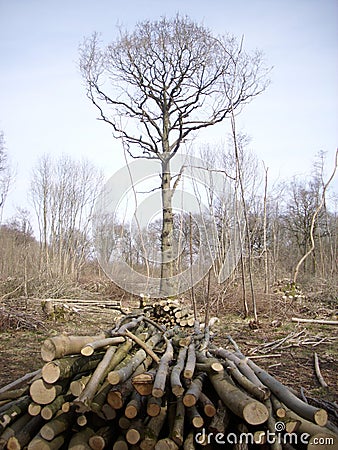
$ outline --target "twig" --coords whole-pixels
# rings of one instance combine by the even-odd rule
[[[292,317],[292,322],[308,323],[312,323],[328,325],[333,325],[338,326],[338,321],[331,320],[315,319],[309,319]]]
[[[126,336],[130,338],[131,339],[143,349],[157,364],[159,363],[160,359],[145,343],[132,333],[128,330],[126,330],[124,334]]]
[[[328,386],[323,377],[321,373],[319,365],[319,361],[317,353],[315,351],[314,356],[314,363],[316,375],[321,386],[325,388],[328,388]]]

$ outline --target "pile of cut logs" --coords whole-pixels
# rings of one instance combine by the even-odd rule
[[[273,450],[299,448],[336,449],[338,444],[337,428],[329,421],[326,410],[314,407],[304,402],[278,381],[242,354],[234,341],[229,337],[229,348],[217,348],[210,339],[208,326],[202,333],[197,322],[192,329],[175,326],[168,329],[146,316],[130,314],[121,318],[109,332],[96,336],[78,336],[60,335],[46,339],[41,348],[42,359],[45,363],[41,369],[0,389],[0,448],[37,450],[64,449],[104,449],[123,450],[129,448],[147,450],[211,448],[240,449],[261,448]]]
[[[151,317],[157,322],[165,325],[170,327],[171,326],[179,325],[181,327],[193,327],[194,323],[194,318],[191,306],[182,306],[178,301],[169,299],[164,299],[159,301],[152,304],[151,306],[147,307],[150,313],[150,317]]]

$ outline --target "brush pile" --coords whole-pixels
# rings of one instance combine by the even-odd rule
[[[284,448],[337,448],[338,439],[335,426],[329,421],[326,410],[314,407],[304,402],[278,381],[242,354],[234,341],[229,337],[229,348],[221,348],[213,345],[208,326],[202,334],[198,325],[181,327],[176,325],[166,328],[149,316],[130,314],[121,318],[110,331],[96,336],[76,336],[60,335],[46,339],[41,348],[41,354],[44,364],[41,370],[0,389],[0,449],[48,450],[53,449],[103,449],[124,450],[129,448],[147,450],[211,448],[248,449],[257,447],[276,450]],[[175,307],[169,303],[162,308],[168,307],[169,316],[177,319]]]

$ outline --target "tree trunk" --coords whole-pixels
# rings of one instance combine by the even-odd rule
[[[170,168],[170,152],[163,155],[162,168],[162,182],[161,186],[162,206],[162,222],[161,245],[161,271],[160,294],[164,297],[170,297],[175,295],[175,287],[173,283],[173,239],[174,221],[173,223],[172,201],[171,177]]]

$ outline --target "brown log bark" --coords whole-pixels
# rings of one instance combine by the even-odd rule
[[[10,423],[14,422],[17,418],[26,413],[31,400],[29,396],[25,396],[12,402],[10,407],[0,414],[0,432],[2,432]]]
[[[48,362],[58,358],[61,358],[66,355],[75,354],[80,353],[82,348],[86,345],[92,342],[105,338],[105,334],[101,334],[96,336],[68,336],[64,334],[63,334],[47,339],[43,342],[41,349],[41,356],[44,362]]]
[[[105,355],[98,365],[96,369],[91,378],[87,384],[84,390],[81,394],[74,402],[80,412],[84,412],[89,410],[93,399],[100,385],[111,369],[121,362],[125,358],[132,346],[132,342],[128,341],[119,346],[118,348],[114,347],[109,347],[105,354]]]
[[[70,412],[61,414],[44,424],[40,430],[40,434],[43,439],[50,441],[60,434],[61,434],[67,430],[71,427],[75,417],[75,413],[71,410]]]
[[[183,403],[186,407],[190,407],[195,405],[197,402],[199,398],[202,391],[203,385],[204,382],[207,376],[204,372],[202,372],[195,377],[188,388],[183,397]]]
[[[196,360],[195,345],[193,341],[189,344],[189,346],[187,352],[187,358],[184,371],[183,374],[184,378],[191,380],[192,378],[195,370]]]
[[[103,353],[99,354],[95,354],[90,357],[78,356],[80,357],[66,357],[61,359],[57,359],[46,363],[42,368],[42,377],[44,381],[51,384],[54,383],[60,379],[73,378],[77,373],[89,371],[95,369],[104,355]]]
[[[147,406],[147,414],[151,417],[155,417],[160,414],[160,413],[162,406],[162,398],[156,398],[152,396],[150,396],[148,397]]]
[[[81,354],[85,356],[90,356],[98,349],[104,348],[108,346],[115,346],[124,342],[125,342],[125,338],[122,336],[118,336],[116,337],[112,337],[99,340],[90,343],[84,346],[81,350]]]
[[[4,431],[0,436],[0,450],[2,450],[5,448],[8,441],[10,437],[15,436],[32,418],[29,413],[26,413],[19,418],[9,426],[6,427]]]
[[[194,428],[201,428],[204,424],[204,420],[200,413],[198,411],[195,405],[187,408],[186,409],[188,418],[191,424]]]
[[[63,445],[65,441],[65,437],[63,434],[56,436],[53,440],[49,441],[43,439],[41,435],[37,434],[30,442],[28,445],[27,449],[30,450],[56,450],[60,449]]]
[[[89,441],[90,437],[91,437],[95,434],[93,430],[91,428],[87,427],[86,428],[74,434],[73,435],[68,445],[68,450],[90,450]]]
[[[134,445],[138,444],[143,438],[144,436],[144,425],[142,419],[135,419],[137,420],[132,420],[128,429],[126,433],[126,440],[129,444]]]
[[[179,448],[179,447],[173,440],[168,437],[158,441],[155,446],[155,450],[178,450]]]
[[[183,403],[182,398],[178,398],[176,403],[176,407],[175,418],[173,424],[172,429],[170,433],[170,438],[176,443],[178,447],[182,446],[182,445],[184,441],[184,428],[185,412],[185,408]]]
[[[34,416],[36,417],[32,417],[30,421],[26,423],[24,427],[15,434],[14,436],[10,437],[7,443],[7,450],[20,450],[27,446],[28,444],[37,433],[43,423],[43,419],[39,416]]]
[[[120,435],[119,435],[114,444],[112,448],[114,450],[128,450],[128,444],[125,439],[125,438],[122,434]]]
[[[222,374],[218,373],[219,374],[209,374],[209,377],[219,397],[226,406],[236,415],[244,419],[248,423],[252,425],[257,425],[265,422],[268,417],[268,412],[265,406],[261,403],[245,394],[245,393],[235,386],[231,384],[223,378]]]
[[[219,433],[220,434],[225,435],[225,432],[229,424],[230,420],[230,416],[229,412],[221,400],[219,400],[215,416],[213,417],[211,422],[209,426],[209,430],[215,435]]]
[[[90,446],[92,450],[102,450],[109,447],[111,445],[113,438],[113,430],[111,426],[105,426],[97,430],[94,435],[89,438],[89,446]]]
[[[215,416],[217,410],[214,404],[209,398],[207,395],[202,392],[201,392],[198,399],[198,403],[201,408],[202,408],[205,415],[210,418]]]
[[[92,375],[91,373],[90,375],[82,376],[81,378],[74,380],[70,383],[70,388],[69,386],[70,391],[74,397],[76,397],[80,396],[83,391],[84,390],[86,385],[89,381]]]
[[[156,417],[151,418],[146,426],[144,433],[144,437],[140,445],[141,450],[152,450],[155,448],[159,435],[166,420],[167,416],[167,407],[162,407],[159,413]]]
[[[165,391],[165,387],[169,369],[169,363],[172,361],[174,353],[173,346],[171,340],[167,339],[166,342],[167,345],[166,350],[161,359],[157,370],[152,391],[152,395],[157,398],[163,397]]]
[[[248,359],[248,365],[253,369],[255,373],[260,379],[275,395],[282,402],[289,408],[304,418],[309,420],[321,426],[325,426],[327,422],[328,417],[327,413],[324,409],[316,408],[304,402],[291,393],[289,389],[265,371],[258,366],[252,361]]]
[[[176,364],[173,368],[170,377],[171,389],[175,396],[178,397],[182,396],[184,392],[184,388],[182,385],[181,378],[181,374],[184,368],[187,351],[187,347],[182,347],[179,351]]]
[[[42,417],[46,420],[50,420],[61,408],[64,403],[69,401],[72,397],[69,395],[60,395],[55,398],[50,404],[46,405],[42,408],[40,413]]]
[[[135,391],[133,392],[132,393],[131,398],[128,402],[125,408],[125,412],[124,413],[127,418],[132,419],[136,418],[140,413],[144,403],[144,397],[143,397]]]

